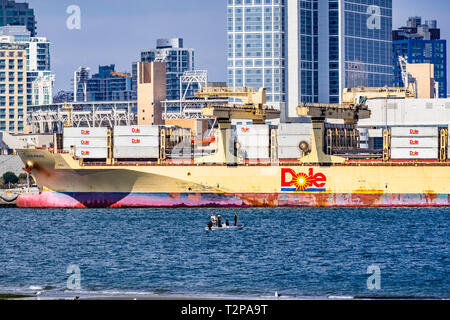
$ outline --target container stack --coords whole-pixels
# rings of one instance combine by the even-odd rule
[[[159,158],[159,126],[116,126],[114,129],[114,137],[113,141],[114,147],[114,158],[119,159],[154,159]]]
[[[71,151],[74,146],[75,149],[75,156],[84,159],[107,159],[107,128],[103,127],[99,128],[78,127],[76,128],[64,128],[63,135],[63,150],[67,152]]]
[[[303,156],[304,154],[300,148],[300,144],[305,143],[310,149],[311,143],[311,135],[312,125],[308,123],[293,123],[291,124],[285,123],[279,125],[278,134],[278,159],[297,159]]]
[[[236,139],[239,145],[238,150],[238,154],[242,156],[245,159],[253,160],[262,159],[269,159],[269,146],[270,142],[269,131],[269,125],[236,125]]]
[[[439,159],[439,132],[438,127],[391,127],[391,159]]]

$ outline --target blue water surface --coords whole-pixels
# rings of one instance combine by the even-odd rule
[[[39,291],[42,297],[141,295],[241,298],[260,298],[273,297],[276,291],[284,298],[381,297],[450,298],[449,230],[450,210],[446,208],[420,209],[393,209],[180,209],[64,210],[0,209],[0,292],[31,293]],[[210,231],[204,230],[212,211],[232,221],[236,211],[245,229],[237,231],[222,230]],[[66,273],[68,266],[74,264],[80,268],[81,289],[68,290],[67,283],[70,274]],[[380,269],[380,289],[369,290],[367,283],[372,273],[367,272],[370,265]]]

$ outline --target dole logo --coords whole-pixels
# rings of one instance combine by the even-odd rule
[[[322,188],[325,186],[327,180],[326,176],[322,173],[318,173],[314,174],[313,168],[309,168],[308,174],[302,172],[296,173],[293,169],[283,168],[281,171],[281,187],[290,187],[295,186],[298,191],[303,191],[311,187]]]
[[[90,131],[88,130],[81,130],[81,134],[84,135],[89,135],[90,133]]]
[[[410,140],[410,144],[413,145],[418,145],[419,143],[419,141],[417,140]]]
[[[138,128],[132,128],[132,133],[137,134],[137,133],[141,133],[140,129]]]
[[[419,134],[419,130],[415,129],[410,129],[410,134]]]
[[[418,156],[419,155],[418,151],[410,151],[410,156]]]
[[[81,144],[84,145],[88,145],[91,143],[87,140],[81,140]]]
[[[135,144],[140,144],[141,142],[141,140],[139,139],[132,139],[132,143]]]
[[[86,156],[86,155],[90,155],[90,151],[81,151],[81,155]]]

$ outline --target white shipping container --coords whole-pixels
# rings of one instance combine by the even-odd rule
[[[158,136],[114,136],[114,146],[122,147],[134,147],[132,146],[141,147],[159,147],[159,144],[160,140]]]
[[[114,127],[114,136],[159,136],[159,127],[154,125],[150,125],[148,126],[118,126]]]
[[[310,123],[283,123],[278,126],[280,136],[289,135],[304,135],[306,134],[311,135],[312,128],[312,124]]]
[[[107,128],[105,127],[97,127],[93,128],[85,127],[72,127],[70,128],[64,128],[63,132],[63,136],[68,138],[73,137],[106,137],[107,135]]]
[[[105,148],[77,148],[76,151],[76,156],[80,158],[87,159],[106,159],[107,157],[107,149]]]
[[[391,130],[391,137],[438,137],[439,135],[438,127],[392,127]]]
[[[278,150],[278,158],[281,159],[297,159],[303,156],[303,152],[297,147],[279,147]]]
[[[268,159],[269,157],[269,148],[267,147],[249,147],[241,149],[241,154],[245,156],[243,157],[246,159]]]
[[[123,159],[149,159],[158,158],[159,156],[159,147],[119,147],[115,146],[114,149],[114,158]]]
[[[427,148],[417,149],[419,148],[412,149],[414,148],[395,148],[391,149],[391,158],[394,159],[437,159],[439,153],[438,149]]]
[[[77,138],[71,137],[63,137],[63,148],[66,152],[71,150],[71,146],[80,147],[101,147],[106,148],[107,146],[107,137],[75,137]]]
[[[243,147],[267,147],[269,146],[270,138],[268,135],[254,135],[252,136],[238,136],[237,139],[238,143]]]
[[[392,137],[394,138],[391,138],[391,147],[394,148],[438,148],[439,146],[439,142],[438,137],[422,137],[418,138],[416,137],[405,138],[401,137],[400,138],[396,137]]]
[[[311,145],[311,135],[305,135],[307,134],[303,135],[279,135],[278,140],[278,145],[281,147],[296,147],[298,150],[299,144],[303,141],[304,141]]]
[[[238,125],[237,127],[236,125],[236,130],[237,136],[245,136],[264,135],[269,135],[269,126],[267,125],[248,125],[242,126],[244,125]]]

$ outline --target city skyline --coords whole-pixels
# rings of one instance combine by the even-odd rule
[[[139,60],[141,50],[152,49],[157,38],[184,38],[185,47],[196,49],[196,70],[209,70],[209,80],[214,81],[227,81],[227,1],[208,1],[202,0],[186,3],[173,0],[155,0],[150,2],[142,0],[133,0],[130,6],[119,0],[101,0],[93,2],[81,0],[74,3],[81,8],[81,30],[71,30],[66,27],[66,22],[70,15],[65,11],[74,1],[49,0],[43,1],[29,0],[30,7],[35,9],[38,36],[46,36],[52,43],[52,71],[56,74],[55,91],[64,90],[71,90],[71,80],[74,71],[80,66],[95,68],[99,65],[115,64],[117,70],[131,72],[132,63]],[[442,0],[432,1],[437,5],[431,6],[422,3],[412,3],[406,0],[393,0],[393,29],[404,26],[408,17],[419,15],[425,20],[436,19],[442,31],[442,38],[446,40],[450,32],[450,22],[444,18],[450,7],[448,2]]]

